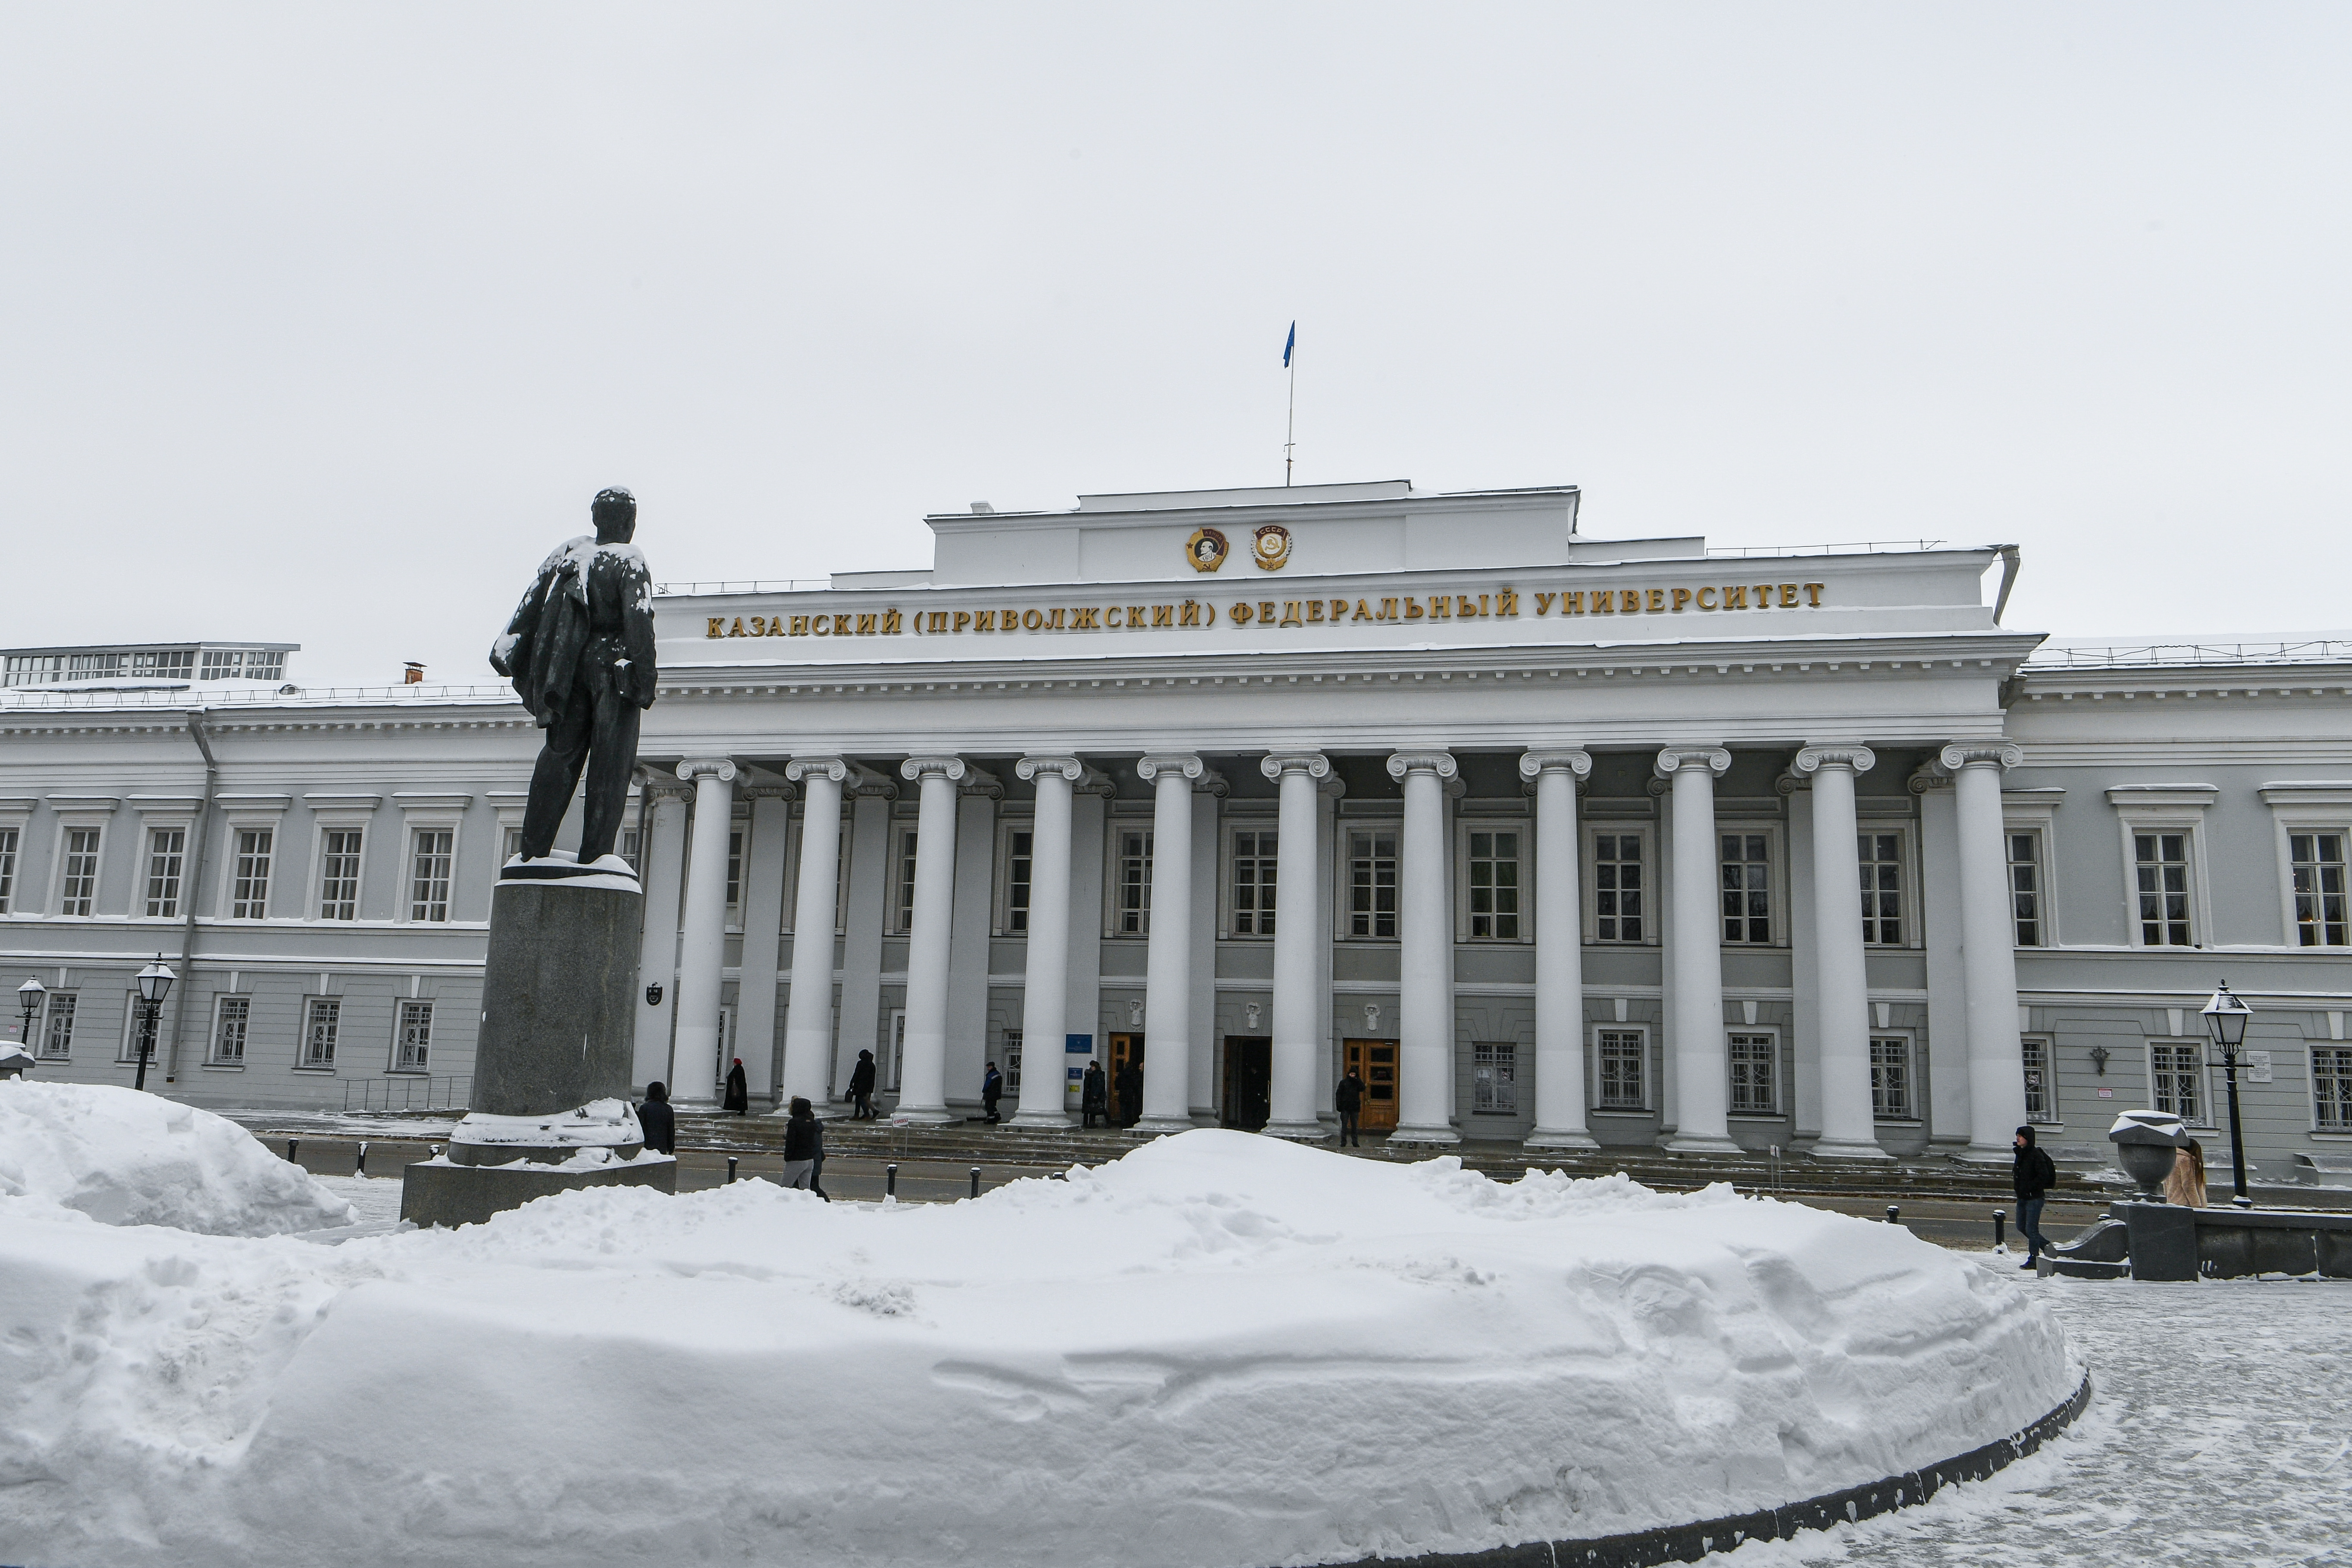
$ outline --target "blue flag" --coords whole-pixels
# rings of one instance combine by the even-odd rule
[[[1296,342],[1296,325],[1295,321],[1290,327],[1283,354],[1283,363],[1286,368],[1290,367]]]

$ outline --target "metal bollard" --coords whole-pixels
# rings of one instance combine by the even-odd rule
[[[355,1162],[355,1176],[365,1176],[365,1163],[368,1146],[366,1141],[361,1141],[358,1145]]]
[[[293,1139],[288,1139],[288,1146],[287,1160],[290,1163],[299,1163],[297,1159],[297,1153],[299,1147],[299,1140]]]
[[[1994,1233],[1994,1247],[1996,1251],[2006,1251],[2005,1229],[2006,1215],[2004,1211],[1995,1209],[1992,1215]]]
[[[887,1163],[886,1167],[886,1197],[895,1197],[898,1166],[895,1163]]]
[[[980,1167],[974,1166],[970,1169],[970,1197],[976,1198],[980,1195],[982,1171]]]
[[[428,1144],[428,1159],[439,1160],[442,1154],[443,1145],[436,1143]]]
[[[1886,1218],[1888,1223],[1893,1224],[1898,1223],[1898,1205],[1889,1205],[1886,1210]]]
[[[731,1184],[737,1180],[737,1175],[739,1158],[735,1156],[728,1156],[727,1161],[727,1169],[726,1183]]]

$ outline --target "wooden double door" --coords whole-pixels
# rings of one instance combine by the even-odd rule
[[[1108,1059],[1106,1065],[1110,1123],[1116,1127],[1129,1126],[1139,1118],[1142,1111],[1139,1077],[1134,1097],[1137,1102],[1131,1105],[1125,1102],[1120,1089],[1124,1069],[1131,1065],[1139,1074],[1143,1068],[1145,1051],[1145,1037],[1141,1032],[1110,1033],[1107,1040]]]
[[[1269,1037],[1227,1037],[1224,1042],[1224,1072],[1221,1122],[1225,1128],[1254,1131],[1263,1130],[1270,1117],[1271,1041]]]
[[[1391,1131],[1397,1125],[1399,1111],[1398,1085],[1398,1042],[1392,1039],[1349,1039],[1343,1041],[1343,1058],[1346,1070],[1354,1072],[1366,1085],[1360,1115],[1360,1129],[1366,1132]]]

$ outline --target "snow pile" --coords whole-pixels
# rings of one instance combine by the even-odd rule
[[[239,1125],[202,1110],[120,1087],[18,1081],[0,1085],[0,1220],[54,1205],[112,1226],[161,1226],[216,1236],[262,1237],[341,1226],[352,1221],[351,1205],[319,1187],[299,1168],[275,1157]]]
[[[2053,1320],[2017,1285],[1890,1226],[1715,1189],[1658,1195],[1622,1178],[1494,1184],[1448,1160],[1391,1167],[1227,1131],[1160,1141],[1115,1164],[937,1207],[834,1205],[757,1181],[678,1197],[619,1187],[551,1196],[480,1227],[358,1238],[335,1248],[11,1219],[0,1237],[0,1535],[31,1561],[275,1566],[350,1559],[510,1567],[711,1560],[1020,1568],[1261,1568],[1593,1536],[1718,1516],[1897,1474],[2011,1433],[2063,1401],[2078,1377]]]

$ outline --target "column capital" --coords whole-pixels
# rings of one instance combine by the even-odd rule
[[[959,786],[959,795],[962,796],[1002,801],[1005,794],[1002,781],[992,772],[968,763],[964,765],[966,775]]]
[[[1270,780],[1278,780],[1286,773],[1302,773],[1314,779],[1320,780],[1329,776],[1331,770],[1328,758],[1320,752],[1301,752],[1270,753],[1261,759],[1260,769],[1263,775]]]
[[[691,783],[698,783],[702,777],[708,775],[722,782],[731,782],[737,777],[738,770],[732,760],[722,758],[700,758],[682,760],[676,768],[677,778]]]
[[[1906,779],[1906,787],[1911,794],[1921,795],[1933,792],[1952,788],[1952,776],[1939,767],[1936,760],[1930,759],[1915,768]]]
[[[854,763],[850,766],[848,781],[845,784],[845,794],[857,798],[875,798],[895,801],[898,793],[897,784],[884,773]]]
[[[2012,742],[1997,741],[1986,742],[1956,742],[1943,747],[1937,760],[1946,771],[1956,773],[1966,766],[1993,766],[2004,771],[2021,765],[2024,759],[2021,748]]]
[[[787,779],[795,783],[811,774],[821,774],[831,782],[840,784],[849,776],[852,765],[845,759],[837,756],[793,756],[785,765],[784,773]]]
[[[1088,795],[1105,797],[1115,797],[1117,794],[1117,784],[1105,773],[1089,765],[1084,769],[1083,774],[1074,786],[1074,795]]]
[[[1732,754],[1725,748],[1698,746],[1669,746],[1660,751],[1654,765],[1656,775],[1666,780],[1686,768],[1706,767],[1713,776],[1719,776],[1728,770]]]
[[[642,793],[654,805],[665,800],[688,801],[691,799],[694,792],[688,784],[677,779],[655,776],[646,780],[641,786]]]
[[[749,800],[772,799],[796,800],[801,793],[793,784],[771,781],[763,781],[740,785],[736,792],[740,797]]]
[[[1033,782],[1042,773],[1054,773],[1075,784],[1087,772],[1087,765],[1075,755],[1024,755],[1016,761],[1013,770],[1017,778],[1024,782]]]
[[[1198,781],[1207,773],[1205,763],[1196,752],[1160,752],[1145,754],[1135,764],[1138,776],[1147,784],[1155,783],[1161,773],[1176,773],[1188,780]]]
[[[901,762],[899,772],[901,776],[908,781],[919,781],[930,774],[938,774],[951,783],[961,783],[967,775],[970,770],[962,759],[953,755],[925,754],[909,756]]]
[[[1799,751],[1792,762],[1792,770],[1799,775],[1811,775],[1823,768],[1843,768],[1857,774],[1870,771],[1875,765],[1875,753],[1868,747],[1860,745],[1832,746],[1809,746]]]
[[[1346,782],[1339,774],[1333,773],[1320,779],[1316,785],[1318,795],[1336,799],[1344,798],[1348,792]]]
[[[1523,779],[1533,782],[1547,771],[1565,771],[1577,780],[1586,779],[1591,771],[1591,755],[1582,749],[1557,749],[1528,752],[1518,759],[1517,769]]]
[[[1391,754],[1386,762],[1386,770],[1392,778],[1402,780],[1412,772],[1431,772],[1441,780],[1451,780],[1458,775],[1458,763],[1448,751],[1421,751],[1417,752],[1401,752]]]

